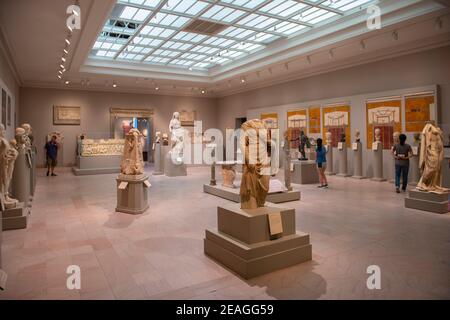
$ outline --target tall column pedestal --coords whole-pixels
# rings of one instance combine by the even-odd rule
[[[339,171],[337,175],[338,176],[342,177],[346,177],[351,176],[348,174],[347,157],[347,147],[344,145],[343,149],[339,150],[338,148],[339,162]],[[327,164],[328,166],[328,161]]]
[[[165,157],[164,170],[165,175],[169,177],[183,176],[187,176],[187,169],[185,164],[183,163],[179,164],[175,164],[172,160],[171,155],[171,151],[169,151]]]
[[[354,160],[353,163],[354,169],[354,173],[352,177],[352,178],[357,179],[363,179],[365,178],[362,173],[362,146],[361,142],[355,142],[353,147],[352,148]]]
[[[370,179],[373,181],[381,182],[386,180],[383,176],[383,147],[381,143],[374,142],[375,145],[376,143],[376,147],[372,149],[373,153],[373,162],[374,176]]]
[[[161,143],[157,143],[155,144],[154,157],[154,170],[152,174],[155,175],[164,175],[162,163],[163,162],[161,146]]]
[[[328,175],[335,175],[335,173],[333,169],[333,147],[330,145],[326,145],[327,151],[326,158],[327,162],[327,166],[325,170],[325,174]]]
[[[11,183],[12,187],[11,198],[17,199],[20,202],[24,203],[25,207],[30,206],[31,184],[31,172],[30,174],[31,167],[31,163],[28,161],[30,160],[26,150],[20,150],[18,156],[16,160]]]

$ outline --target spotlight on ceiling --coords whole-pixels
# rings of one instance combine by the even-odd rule
[[[115,82],[113,82],[113,86],[112,84],[113,88],[117,88],[117,83]]]
[[[62,79],[61,75],[57,75],[58,80],[59,79]]]
[[[201,91],[202,94],[205,94],[206,92],[203,88]]]
[[[241,83],[246,83],[246,78],[244,77],[241,78]]]
[[[70,40],[66,38],[65,41],[67,44],[68,45],[72,44],[71,43]]]
[[[60,59],[64,62],[66,62],[66,59],[63,57]]]
[[[67,49],[63,49],[63,52],[66,54],[68,54],[68,50]]]
[[[67,79],[65,82],[66,85],[69,85],[70,83],[69,79],[68,81]]]

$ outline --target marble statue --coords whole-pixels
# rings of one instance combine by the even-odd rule
[[[414,143],[414,145],[418,145],[420,144],[421,134],[419,133],[414,133],[413,137]]]
[[[18,200],[10,198],[9,191],[10,184],[14,168],[14,164],[16,159],[18,155],[18,151],[14,147],[16,141],[12,141],[12,143],[8,142],[5,137],[5,129],[3,125],[4,124],[0,124],[0,192],[4,198],[3,202],[6,209],[15,208],[18,202]]]
[[[449,189],[443,188],[441,184],[442,177],[441,166],[444,159],[443,136],[443,131],[431,123],[427,123],[424,128],[421,134],[421,139],[419,163],[419,167],[422,173],[419,183],[417,185],[417,189],[421,191],[436,193],[445,193],[449,191]]]
[[[169,129],[171,134],[171,154],[172,160],[175,163],[179,164],[183,163],[184,147],[184,129],[181,127],[180,114],[179,112],[174,112],[172,118],[169,125]]]
[[[236,174],[235,165],[233,164],[223,164],[222,167],[222,176],[223,180],[222,182],[222,186],[230,188],[235,188],[234,182],[235,180]]]
[[[360,130],[358,129],[356,129],[355,136],[355,142],[358,143],[360,142]]]
[[[153,144],[152,150],[155,150],[156,145],[161,143],[162,141],[161,132],[159,131],[158,130],[155,134],[155,136],[156,138],[154,143]]]
[[[121,173],[125,175],[139,175],[144,173],[143,148],[143,137],[138,129],[132,128],[126,135],[124,148],[123,151],[123,157],[121,163]]]
[[[327,146],[332,146],[332,133],[330,132],[326,132],[326,142]]]
[[[169,144],[169,138],[167,133],[163,133],[162,136],[163,147],[164,146],[168,146]]]
[[[254,209],[264,206],[266,197],[269,190],[270,172],[270,156],[267,152],[270,146],[270,140],[268,131],[263,121],[255,119],[246,122],[241,126],[242,132],[240,139],[241,150],[243,151],[243,172],[240,190],[241,204],[241,209]]]

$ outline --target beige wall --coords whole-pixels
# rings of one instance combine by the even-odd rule
[[[0,43],[0,88],[6,88],[7,93],[11,96],[12,100],[12,107],[11,126],[7,126],[7,137],[11,139],[14,135],[14,131],[15,127],[14,123],[14,113],[18,111],[19,101],[19,86],[13,74],[13,72],[6,58],[6,55],[3,49],[4,45],[3,43]],[[0,119],[1,117],[1,108],[0,110]]]
[[[82,133],[109,136],[110,132],[110,108],[123,108],[154,109],[154,127],[156,131],[167,132],[169,122],[174,111],[185,110],[196,110],[198,119],[203,121],[203,128],[216,127],[216,100],[208,98],[198,98],[137,94],[117,93],[54,89],[21,88],[20,123],[29,122],[32,126],[34,131],[35,143],[38,149],[38,165],[42,165],[44,161],[44,147],[46,135],[55,130],[64,133],[64,164],[69,165],[75,163],[76,151],[76,135]],[[53,105],[70,106],[81,106],[81,126],[53,126]]]
[[[234,128],[235,118],[240,117],[245,117],[248,109],[283,105],[323,99],[329,99],[368,93],[438,84],[441,90],[441,100],[440,123],[448,135],[450,127],[450,46],[399,57],[319,75],[242,93],[222,98],[218,102],[219,107],[217,116],[219,128],[223,130],[228,127]],[[364,108],[363,103],[359,108]],[[366,124],[358,124],[362,127]]]

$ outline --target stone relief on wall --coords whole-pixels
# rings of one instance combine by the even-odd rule
[[[94,139],[84,139],[79,141],[81,145],[81,156],[90,157],[95,156],[118,155],[122,155],[124,147],[125,139],[105,139],[107,140],[101,139],[98,140]]]

